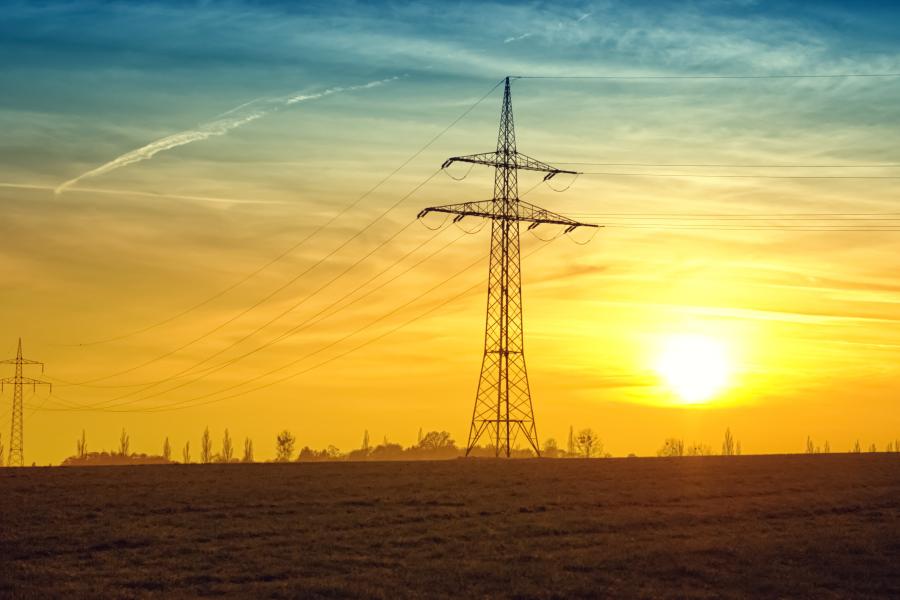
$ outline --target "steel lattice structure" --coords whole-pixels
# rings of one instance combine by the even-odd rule
[[[23,376],[23,365],[41,365],[43,373],[43,363],[22,357],[22,343],[20,338],[18,342],[17,358],[2,360],[0,364],[15,364],[15,376],[0,379],[0,392],[8,384],[13,385],[14,391],[11,418],[11,430],[10,443],[7,466],[24,466],[24,433],[23,385],[31,385],[34,389],[38,385],[51,385],[52,391],[52,383]]]
[[[468,216],[487,218],[492,221],[484,352],[467,446],[466,456],[485,438],[494,448],[496,457],[503,454],[508,458],[520,432],[539,456],[540,451],[524,353],[519,226],[520,222],[528,222],[530,230],[541,224],[563,225],[567,233],[579,227],[597,227],[591,224],[581,223],[518,199],[518,170],[545,172],[545,181],[560,173],[578,174],[573,171],[561,170],[517,152],[514,123],[510,92],[510,78],[506,77],[496,152],[453,157],[444,162],[444,169],[456,161],[495,167],[494,195],[491,200],[431,207],[419,212],[419,218],[433,211],[454,214],[454,223]]]

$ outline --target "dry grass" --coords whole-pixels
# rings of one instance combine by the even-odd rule
[[[0,469],[0,594],[6,597],[118,597],[231,595],[237,597],[560,597],[900,597],[900,455],[863,455],[719,458],[576,460],[457,460],[441,462]]]

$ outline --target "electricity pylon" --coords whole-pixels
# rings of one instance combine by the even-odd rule
[[[540,450],[524,355],[520,259],[519,222],[527,222],[529,231],[542,224],[564,225],[566,234],[579,227],[598,227],[591,224],[581,223],[520,200],[518,196],[517,176],[519,170],[544,172],[546,181],[560,173],[578,174],[574,171],[559,169],[517,152],[510,92],[510,78],[506,77],[498,138],[496,151],[449,158],[443,165],[442,169],[457,161],[495,167],[494,194],[492,199],[426,208],[419,213],[419,218],[431,212],[454,214],[454,223],[469,215],[492,220],[484,353],[466,451],[467,457],[482,438],[488,439],[498,457],[503,453],[508,457],[518,435],[522,433],[535,452],[540,456]]]
[[[43,373],[43,363],[23,358],[21,337],[19,338],[16,358],[0,361],[0,364],[15,364],[15,376],[0,379],[0,392],[8,384],[12,384],[14,388],[13,403],[11,417],[11,428],[10,445],[7,466],[24,466],[23,413],[23,385],[31,385],[35,390],[37,385],[50,385],[52,391],[52,383],[23,376],[23,365],[40,365]]]

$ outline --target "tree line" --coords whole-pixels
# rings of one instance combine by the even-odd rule
[[[76,453],[62,461],[64,466],[143,464],[219,464],[256,462],[253,440],[245,436],[242,452],[226,428],[217,443],[207,426],[201,434],[195,458],[190,441],[186,441],[177,460],[174,456],[169,438],[165,436],[160,454],[135,453],[131,451],[131,441],[126,429],[122,429],[117,450],[93,452],[89,451],[85,430],[76,442]],[[288,429],[279,432],[274,441],[275,462],[350,461],[373,460],[428,460],[456,458],[465,455],[465,449],[458,446],[447,431],[424,431],[420,428],[415,444],[404,447],[385,438],[378,444],[372,444],[368,431],[364,432],[361,447],[345,452],[332,445],[319,449],[304,446],[298,450],[296,437]],[[566,447],[562,449],[554,438],[548,438],[542,446],[541,455],[547,458],[608,458],[612,455],[604,451],[604,442],[593,429],[587,428],[577,431],[570,425]],[[660,457],[709,456],[715,454],[726,456],[738,456],[742,454],[741,441],[734,437],[727,427],[718,453],[708,445],[694,442],[686,445],[683,439],[673,437],[665,439],[656,454]],[[808,435],[804,452],[810,454],[831,453],[831,447],[827,440],[819,447]],[[477,457],[495,457],[495,448],[488,446],[480,446],[473,449],[470,455]],[[535,453],[529,448],[517,448],[511,452],[511,456],[517,458],[535,457]],[[887,443],[885,452],[900,452],[900,439]],[[860,442],[856,442],[849,452],[862,453]],[[868,452],[877,452],[876,444],[871,444]],[[0,457],[3,451],[2,438],[0,438]]]
[[[811,436],[807,436],[804,454],[826,454],[831,453],[831,448],[828,440],[825,440],[823,447],[812,440]],[[884,452],[889,453],[900,453],[900,439],[887,442]],[[849,453],[862,453],[863,449],[858,438],[849,450]],[[879,452],[876,443],[871,443],[868,447],[867,452],[872,453]]]

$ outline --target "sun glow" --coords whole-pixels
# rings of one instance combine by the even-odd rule
[[[732,370],[731,361],[725,345],[719,341],[703,335],[689,334],[678,334],[667,338],[657,359],[655,369],[666,383],[685,404],[701,404],[710,401],[728,385]]]

